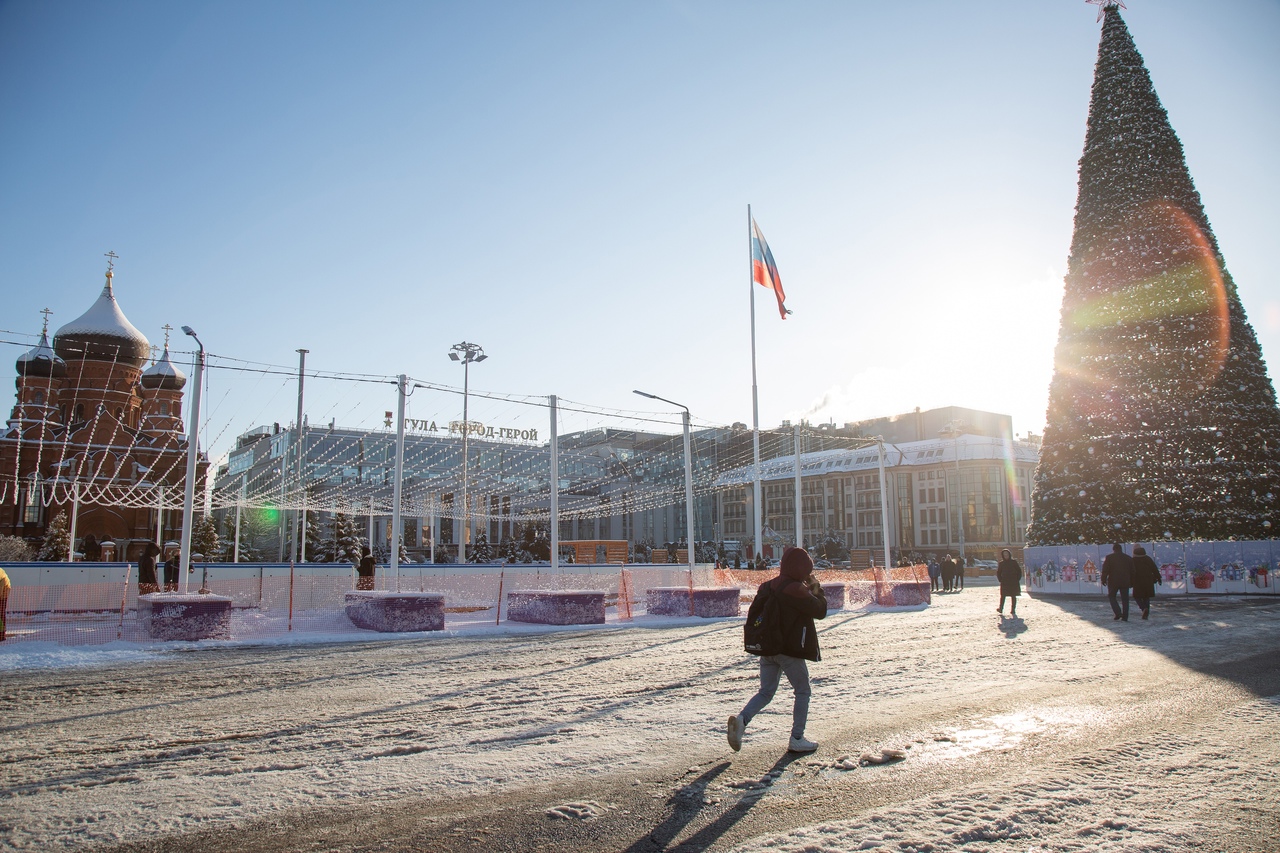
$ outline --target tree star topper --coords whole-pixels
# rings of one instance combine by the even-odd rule
[[[1085,0],[1086,3],[1099,6],[1099,12],[1096,20],[1101,21],[1105,13],[1106,9],[1114,7],[1127,8],[1122,0]]]

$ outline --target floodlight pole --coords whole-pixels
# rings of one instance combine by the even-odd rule
[[[882,541],[884,556],[884,566],[887,570],[891,566],[889,516],[887,479],[885,465],[885,443],[882,437],[877,437],[878,455],[878,471],[880,482],[880,498],[882,518]]]
[[[297,350],[299,354],[297,409],[297,479],[302,498],[300,508],[295,510],[295,552],[297,556],[297,562],[302,563],[305,555],[305,512],[306,498],[305,485],[303,481],[304,471],[305,439],[303,433],[304,379],[305,357],[309,350],[301,348]]]
[[[690,412],[688,407],[674,401],[634,389],[633,393],[651,399],[662,401],[678,407],[683,410],[683,432],[687,539],[687,551],[688,567],[691,573],[694,569],[695,553],[694,510],[692,487],[692,465]]]
[[[404,413],[407,388],[407,375],[399,374],[397,381],[397,427],[396,452],[394,468],[390,567],[390,571],[395,575],[397,586],[395,590],[399,591],[399,554],[401,539],[401,505],[404,453],[405,423]]]
[[[466,564],[466,541],[471,522],[468,501],[468,481],[469,417],[468,409],[469,391],[469,363],[484,361],[487,357],[480,345],[463,341],[452,346],[448,354],[451,360],[461,362],[464,367],[464,404],[463,415],[462,484],[461,488],[462,506],[462,529],[459,536],[459,564]]]
[[[192,401],[189,415],[188,436],[188,446],[180,556],[180,570],[181,590],[184,594],[187,590],[187,581],[191,563],[191,545],[194,508],[194,495],[197,466],[200,406],[205,362],[205,350],[195,331],[190,326],[182,326],[183,332],[194,339],[199,347],[196,353]]]

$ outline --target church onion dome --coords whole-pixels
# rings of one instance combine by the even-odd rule
[[[112,290],[112,273],[108,270],[106,283],[98,299],[83,315],[61,327],[55,335],[53,345],[58,355],[67,360],[85,359],[115,361],[135,367],[141,367],[150,355],[150,344],[147,338],[130,323],[118,306]]]
[[[42,331],[39,343],[18,358],[16,365],[17,372],[20,376],[61,378],[65,377],[67,370],[66,362],[54,352],[48,341],[47,333]]]
[[[186,382],[186,376],[171,361],[168,347],[166,344],[162,357],[142,373],[140,381],[142,386],[147,389],[181,390]]]

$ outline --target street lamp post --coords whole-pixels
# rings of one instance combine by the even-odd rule
[[[692,467],[690,421],[690,413],[688,407],[674,401],[634,389],[633,393],[647,398],[665,402],[683,409],[683,434],[685,473],[685,498],[686,502],[687,554],[688,566],[691,572],[694,568],[695,552],[694,509],[692,491]]]
[[[196,355],[194,377],[194,385],[188,430],[188,447],[180,556],[180,573],[182,592],[186,592],[188,575],[190,571],[191,544],[194,507],[194,497],[198,450],[198,426],[200,411],[203,374],[205,363],[205,350],[195,331],[189,326],[184,325],[181,330],[196,341],[198,348]]]
[[[468,407],[469,385],[469,364],[485,360],[487,356],[480,345],[464,341],[451,347],[448,355],[451,360],[462,363],[464,367],[463,447],[462,454],[462,529],[459,536],[459,563],[466,563],[466,541],[470,523],[468,496],[468,463],[469,431]]]
[[[964,422],[960,420],[953,420],[944,425],[939,434],[945,437],[952,437],[955,456],[956,480],[955,488],[953,490],[957,508],[958,534],[958,548],[962,566],[964,565],[965,549],[964,517],[960,489],[960,465],[958,445],[958,438],[964,426]]]

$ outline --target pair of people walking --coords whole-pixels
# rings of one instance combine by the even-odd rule
[[[1130,591],[1142,614],[1141,619],[1148,620],[1150,611],[1150,601],[1154,596],[1155,585],[1162,583],[1158,568],[1142,546],[1135,546],[1133,558],[1125,553],[1121,544],[1117,543],[1104,560],[1100,580],[1107,587],[1110,604],[1116,621],[1128,621],[1130,609],[1129,605]]]

